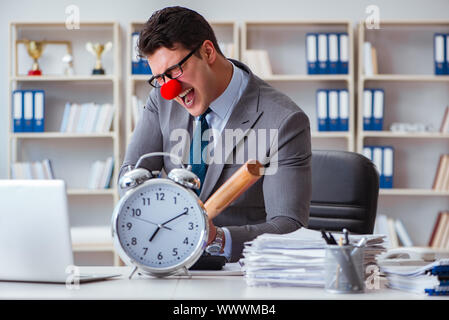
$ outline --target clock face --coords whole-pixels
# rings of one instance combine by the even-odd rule
[[[123,203],[120,207],[121,209],[116,220],[116,230],[121,247],[132,260],[151,269],[170,269],[183,264],[203,249],[207,235],[207,228],[205,216],[198,203],[198,199],[185,189],[173,182],[162,179],[153,179],[138,187]]]

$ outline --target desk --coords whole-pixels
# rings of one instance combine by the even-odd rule
[[[80,284],[78,289],[67,289],[65,284],[30,283],[10,282],[0,282],[0,299],[125,299],[187,300],[191,299],[198,300],[309,300],[323,299],[342,300],[352,299],[357,300],[396,300],[449,299],[449,297],[430,297],[384,288],[377,290],[368,290],[363,294],[331,294],[320,288],[290,287],[248,287],[243,276],[199,276],[190,278],[184,277],[172,277],[163,279],[135,276],[132,280],[127,279],[131,271],[131,267],[80,267],[80,273],[99,274],[124,274],[120,278],[104,281]]]

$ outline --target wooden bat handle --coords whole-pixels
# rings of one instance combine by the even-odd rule
[[[248,160],[245,164],[234,173],[206,202],[204,206],[210,220],[214,218],[258,180],[263,175],[264,167],[256,160]]]

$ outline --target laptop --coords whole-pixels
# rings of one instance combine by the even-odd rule
[[[79,275],[79,279],[73,268],[74,262],[71,239],[70,227],[65,184],[63,180],[0,180],[0,281],[19,281],[65,283],[69,280],[81,283],[103,280],[119,276],[119,274],[109,275]],[[73,279],[74,275],[78,279]]]

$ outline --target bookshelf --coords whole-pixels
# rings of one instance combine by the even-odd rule
[[[86,228],[92,226],[108,227],[110,223],[110,216],[118,197],[114,182],[117,178],[120,161],[119,127],[121,98],[120,87],[121,67],[120,28],[118,22],[90,21],[80,23],[80,30],[67,30],[64,22],[11,22],[9,28],[9,85],[8,114],[10,118],[8,132],[8,167],[17,162],[39,161],[46,158],[51,160],[55,177],[66,182],[71,227]],[[75,103],[109,103],[113,105],[114,114],[110,132],[92,133],[60,132],[60,127],[66,102]],[[17,89],[24,90],[33,90],[37,89],[45,91],[44,132],[14,132],[12,125],[12,92]],[[63,74],[62,49],[48,43],[39,59],[40,68],[44,73],[40,76],[28,76],[26,72],[30,69],[32,60],[27,54],[24,46],[16,45],[16,39],[70,41],[72,50],[74,75]],[[82,243],[73,242],[76,265],[83,265],[82,259],[91,264],[119,265],[119,259],[114,250],[111,242],[99,243],[89,243],[87,239],[82,239]],[[115,161],[109,189],[88,189],[90,167],[95,160],[104,160],[108,155]],[[90,75],[95,63],[95,57],[86,50],[87,41],[104,43],[108,41],[112,41],[112,49],[103,55],[102,60],[106,75]],[[97,254],[102,256],[107,260],[96,261]],[[7,177],[12,178],[11,168]]]
[[[381,189],[379,195],[378,214],[384,214],[401,219],[416,245],[427,245],[438,212],[446,210],[449,206],[449,192],[433,190],[432,186],[436,172],[440,155],[449,153],[449,134],[438,132],[446,106],[449,105],[449,76],[434,76],[433,41],[434,34],[440,32],[449,33],[449,21],[408,21],[390,20],[381,22],[379,29],[367,29],[363,21],[358,24],[358,52],[357,125],[356,136],[358,153],[363,153],[363,146],[392,146],[394,150],[394,180],[393,188]],[[363,126],[364,120],[364,89],[380,88],[384,90],[383,131],[365,131]],[[378,72],[370,75],[365,74],[364,41],[370,42],[377,52]],[[411,123],[421,123],[430,129],[420,132],[399,132],[391,131],[391,125],[396,122]]]
[[[133,118],[133,96],[136,96],[141,102],[145,103],[149,93],[152,88],[147,82],[151,75],[139,74],[132,74],[131,62],[132,60],[132,54],[131,50],[132,46],[132,38],[131,36],[133,32],[139,32],[143,27],[146,21],[135,21],[130,23],[127,33],[127,59],[126,68],[127,72],[126,101],[126,122],[125,126],[126,130],[126,145],[128,145],[135,125]],[[232,44],[231,51],[233,53],[226,56],[229,58],[239,59],[239,31],[237,23],[233,21],[209,21],[215,33],[218,43]]]
[[[262,49],[267,51],[272,71],[272,74],[265,74],[260,77],[274,87],[285,93],[308,114],[311,123],[312,149],[327,149],[355,151],[354,65],[353,30],[351,21],[342,20],[289,20],[280,21],[246,21],[242,22],[241,53],[242,61],[246,63],[244,54],[249,50],[257,50]],[[348,74],[323,74],[311,75],[307,73],[306,56],[306,33],[326,33],[331,32],[348,33],[349,55]],[[325,132],[317,130],[316,92],[319,89],[347,89],[349,97],[349,130],[343,132],[333,131]]]

